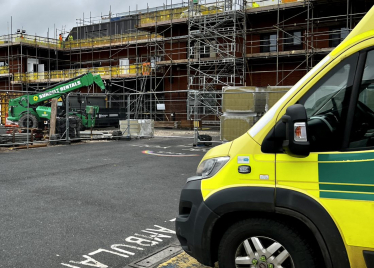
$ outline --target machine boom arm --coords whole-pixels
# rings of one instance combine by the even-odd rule
[[[61,83],[56,86],[56,85],[52,88],[37,94],[27,96],[29,101],[30,105],[32,105],[54,98],[58,98],[61,96],[85,86],[89,86],[95,83],[100,87],[102,91],[106,89],[99,75],[94,76],[90,72],[81,76],[65,82]]]
[[[99,86],[103,92],[105,87],[100,75],[95,75],[88,73],[70,80],[60,83],[42,92],[36,94],[30,95],[26,95],[13,99],[9,100],[9,115],[8,119],[12,121],[18,121],[21,115],[25,113],[30,113],[36,115],[35,108],[38,104],[53,98],[58,98],[68,93],[76,90],[83,87],[88,86],[95,84]]]

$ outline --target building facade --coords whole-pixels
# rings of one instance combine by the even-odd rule
[[[9,98],[31,92],[42,91],[44,88],[87,72],[98,73],[107,82],[106,108],[125,108],[127,101],[126,96],[131,93],[131,118],[151,118],[158,120],[187,120],[193,118],[194,110],[190,107],[198,91],[201,106],[199,118],[203,120],[219,120],[222,87],[231,86],[292,86],[336,46],[340,43],[374,4],[374,0],[314,0],[265,0],[261,1],[223,0],[196,1],[184,2],[105,16],[98,18],[83,19],[79,25],[66,34],[63,41],[53,38],[34,36],[18,33],[0,37],[0,89],[1,123],[5,123]],[[99,88],[86,88],[84,92],[94,95],[101,94]],[[164,104],[165,109],[157,110],[158,104]]]

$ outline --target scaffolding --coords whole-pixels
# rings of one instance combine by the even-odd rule
[[[215,93],[213,99],[209,92],[220,92],[224,86],[288,86],[294,84],[336,46],[340,43],[373,4],[374,0],[359,0],[355,2],[348,0],[317,1],[309,0],[262,0],[258,1],[228,0],[181,1],[176,3],[170,2],[158,7],[149,7],[143,10],[129,10],[125,12],[78,19],[77,26],[67,34],[74,36],[73,40],[67,37],[62,42],[57,39],[57,31],[53,33],[54,37],[43,37],[17,33],[0,37],[0,93],[5,96],[11,92],[41,91],[45,87],[77,76],[83,73],[90,72],[101,75],[106,81],[108,90],[107,108],[124,108],[127,101],[121,94],[135,93],[131,103],[131,113],[133,118],[142,119],[171,120],[171,114],[175,114],[177,120],[190,119],[211,121],[218,120],[222,112],[220,95]],[[6,97],[1,97],[1,119],[4,124],[6,108]],[[171,100],[179,100],[166,106],[164,110],[157,110],[157,104],[170,103]],[[184,92],[172,94],[176,90]],[[198,111],[194,110],[198,101]]]
[[[349,0],[345,1],[319,1],[307,0],[291,1],[279,0],[273,1],[262,0],[258,1],[247,1],[248,28],[247,33],[248,40],[247,45],[247,56],[249,80],[248,85],[253,85],[265,76],[269,77],[268,84],[256,84],[257,86],[278,85],[292,85],[319,62],[322,58],[333,50],[349,33],[370,8],[374,2],[370,1],[353,2]],[[269,23],[258,23],[260,16],[265,16],[264,20],[269,19]],[[267,16],[271,12],[273,17]]]
[[[206,105],[208,109],[204,109],[204,116],[214,115],[219,116],[220,112],[218,108],[221,104],[220,97],[213,101],[208,91],[213,91],[222,90],[222,86],[243,86],[245,83],[245,67],[246,19],[244,7],[242,1],[222,1],[216,0],[202,5],[197,3],[191,2],[188,21],[188,52],[188,88],[191,92],[191,97],[198,100]],[[190,109],[189,119],[193,117],[195,121],[198,120],[196,111]],[[211,12],[205,16],[204,12]],[[194,93],[196,90],[199,94]]]

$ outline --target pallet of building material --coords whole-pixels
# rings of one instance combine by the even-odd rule
[[[143,120],[138,120],[138,121],[140,125],[140,134],[139,132],[140,137],[154,137],[154,127],[155,121],[152,119],[141,119]]]
[[[260,113],[265,111],[267,100],[267,94],[264,92],[266,88],[254,87],[223,87],[222,106],[222,113],[251,113],[253,112]]]
[[[130,137],[138,137],[140,133],[141,127],[138,121],[139,120],[121,120],[119,121],[120,125],[120,130],[123,134],[123,136]]]
[[[0,134],[0,144],[5,144],[9,142],[11,142],[12,138],[11,135],[7,134]]]
[[[155,128],[177,128],[177,121],[156,121],[154,125]]]
[[[178,128],[183,129],[187,129],[191,130],[194,129],[195,125],[198,129],[201,129],[204,122],[204,121],[199,120],[193,121],[195,120],[181,120],[183,121],[179,121]]]
[[[32,137],[31,133],[27,134],[28,133],[17,133],[19,132],[12,134],[1,134],[0,137],[0,144],[13,143],[24,143],[28,141],[29,142],[33,140]]]
[[[5,134],[7,134],[7,128],[4,126],[0,125],[0,135]]]
[[[119,120],[120,130],[123,134],[123,136],[125,136],[138,137],[140,133],[141,128],[139,123],[138,120],[134,120],[130,119],[130,120]]]
[[[119,121],[120,125],[120,132],[121,130],[123,136],[128,137],[153,137],[154,135],[154,128],[155,124],[154,120],[148,119],[130,119],[129,121],[127,120],[121,120]]]
[[[221,130],[220,134],[222,142],[223,141],[231,141],[239,137],[245,133],[252,127],[254,123],[256,118],[254,114],[247,115],[235,114],[225,114],[221,116]]]
[[[105,139],[111,139],[113,134],[108,131],[99,131],[95,130],[93,131],[87,130],[85,131],[81,131],[80,134],[80,138],[85,139],[92,139],[96,140]]]
[[[21,133],[22,131],[18,126],[14,125],[6,126],[8,125],[3,126],[5,125],[0,125],[0,135],[3,134],[4,134]]]
[[[183,129],[187,129],[191,130],[195,127],[194,126],[193,120],[181,120],[180,123],[179,128]]]
[[[266,90],[268,92],[267,95],[268,95],[267,100],[267,110],[269,110],[279,99],[283,97],[292,86],[268,86]]]

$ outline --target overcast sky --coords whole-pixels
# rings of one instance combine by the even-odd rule
[[[7,35],[11,30],[11,16],[13,21],[12,26],[13,33],[23,28],[27,34],[35,35],[46,37],[49,27],[50,37],[53,37],[54,25],[59,31],[64,27],[68,31],[72,28],[77,25],[76,19],[82,19],[84,14],[85,19],[89,20],[90,12],[93,17],[98,17],[109,14],[110,6],[113,14],[129,11],[129,5],[131,10],[135,10],[138,4],[138,9],[143,9],[147,7],[147,1],[150,7],[162,6],[167,1],[165,0],[87,0],[65,0],[61,1],[53,0],[0,0],[0,35]],[[173,3],[181,3],[181,0],[173,0]],[[171,0],[167,0],[169,4]]]

